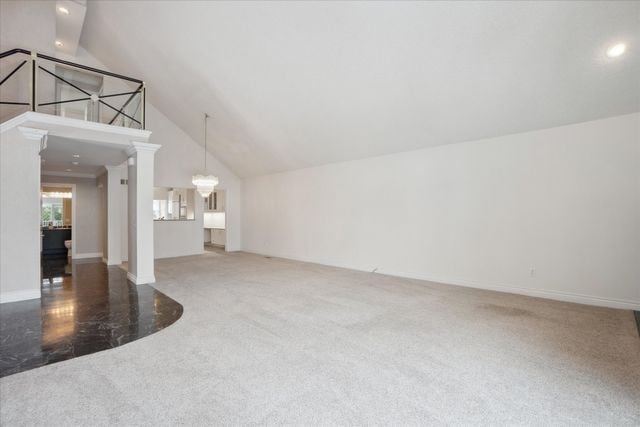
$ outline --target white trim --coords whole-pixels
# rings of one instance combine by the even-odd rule
[[[26,120],[24,116],[25,113],[22,114],[17,116],[2,123],[0,123],[0,133],[3,133],[16,127],[22,123]]]
[[[155,283],[156,280],[154,275],[149,275],[151,276],[144,276],[142,277],[138,276],[138,283],[135,284],[151,284]]]
[[[40,288],[36,290],[30,290],[12,291],[8,292],[0,293],[0,304],[21,301],[25,300],[40,299],[41,297],[41,293]]]
[[[104,253],[100,252],[96,252],[98,253],[74,253],[72,256],[73,259],[79,259],[94,258],[98,258],[102,259]],[[74,245],[74,243],[71,244]]]
[[[433,276],[417,273],[402,272],[381,268],[377,268],[374,273],[393,276],[427,281],[445,285],[466,287],[528,296],[588,305],[630,310],[640,310],[640,301],[614,299],[574,293],[551,290],[535,289],[530,289],[506,285],[488,284],[471,281]],[[247,250],[241,251],[258,255],[317,264],[372,273],[373,268],[357,267],[344,264],[340,264],[329,262],[321,262],[312,259],[306,258],[263,253]]]
[[[155,283],[155,276],[140,277],[136,276],[130,272],[127,272],[127,279],[137,285],[144,284],[150,284]]]
[[[96,179],[97,175],[90,174],[86,173],[68,172],[49,171],[43,170],[42,169],[41,174],[47,176],[68,177],[83,178]]]
[[[640,301],[614,299],[554,290],[535,289],[531,289],[513,286],[492,284],[487,284],[464,280],[430,276],[421,274],[391,271],[392,270],[378,269],[376,273],[428,281],[446,285],[459,286],[495,291],[541,298],[588,305],[606,307],[619,309],[640,310]]]
[[[150,143],[138,141],[131,141],[129,146],[126,150],[127,156],[131,156],[138,152],[142,151],[155,152],[161,147],[161,145]]]
[[[25,138],[32,140],[39,141],[40,143],[40,151],[46,150],[47,142],[47,138],[49,131],[42,129],[19,126],[18,125],[18,129]]]
[[[48,135],[49,131],[41,129],[28,127],[18,126],[18,129],[23,136],[29,140],[38,141],[40,145],[39,154],[47,148],[47,143]]]
[[[92,131],[96,131],[129,136],[135,139],[141,139],[148,140],[152,131],[135,129],[76,119],[48,114],[33,112],[28,111],[0,124],[0,133],[5,132],[25,122],[32,121],[48,124],[68,126],[79,128]]]

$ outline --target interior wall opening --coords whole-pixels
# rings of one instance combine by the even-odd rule
[[[53,281],[55,277],[72,275],[72,260],[74,256],[76,237],[75,233],[76,201],[76,186],[72,184],[43,182],[41,186],[40,199],[40,221],[42,285]]]
[[[226,191],[223,189],[217,189],[208,197],[204,198],[204,244],[205,250],[225,250],[227,245],[226,240],[227,233],[226,232]]]

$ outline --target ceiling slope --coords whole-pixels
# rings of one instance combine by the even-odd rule
[[[143,78],[147,82],[149,101],[197,141],[203,143],[202,112],[210,113],[210,151],[239,175],[245,177],[562,125],[640,111],[640,2],[365,2],[203,2],[89,1],[81,44],[111,69]],[[623,39],[629,46],[627,54],[612,61],[603,54],[609,45]]]

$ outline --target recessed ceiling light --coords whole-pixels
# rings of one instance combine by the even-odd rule
[[[80,163],[76,161],[74,161],[70,162],[74,165],[78,165]]]
[[[58,47],[63,47],[63,43],[61,41],[57,40],[56,39],[55,44]]]
[[[75,158],[80,158],[80,155],[78,154],[73,154],[72,156]]]
[[[626,50],[626,45],[623,43],[619,43],[609,47],[606,52],[606,55],[611,58],[617,57],[623,55]]]
[[[70,13],[68,9],[62,6],[59,6],[58,9],[59,12],[66,15],[69,15]]]

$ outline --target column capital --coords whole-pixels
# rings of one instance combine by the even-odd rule
[[[131,141],[129,146],[126,151],[128,156],[130,157],[139,152],[149,152],[154,153],[162,146],[160,145],[151,143],[136,141]]]
[[[40,151],[46,149],[47,145],[47,139],[49,131],[47,130],[22,126],[18,126],[18,129],[22,135],[26,138],[30,140],[37,141],[40,143]]]
[[[22,133],[23,136],[29,139],[36,140],[42,140],[42,138],[48,135],[49,131],[47,130],[35,128],[20,126],[18,126],[18,130]]]
[[[119,164],[121,165],[104,165],[105,168],[109,173],[114,172],[119,172],[123,170],[124,169],[123,164]]]

